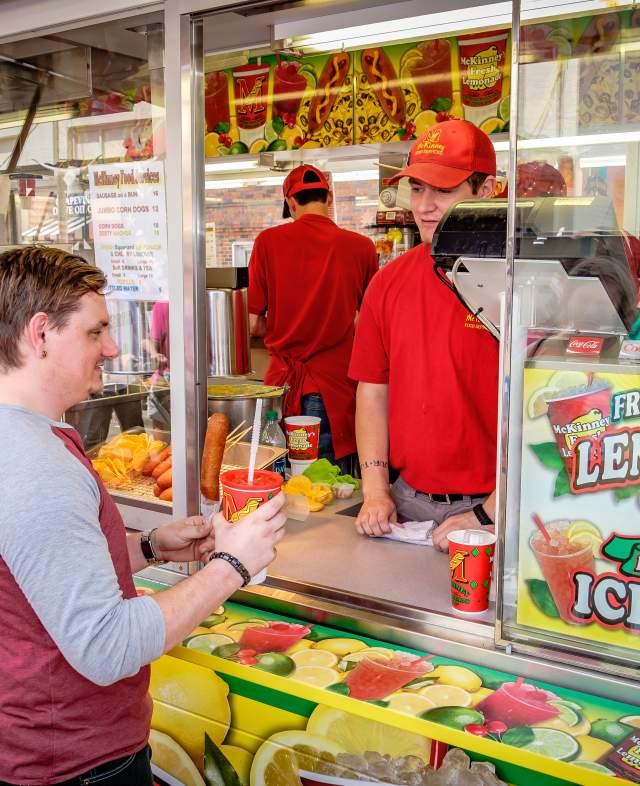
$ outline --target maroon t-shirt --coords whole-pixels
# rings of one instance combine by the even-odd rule
[[[0,629],[2,638],[3,682],[0,688],[0,778],[12,783],[45,786],[67,780],[103,763],[131,754],[141,749],[148,740],[152,703],[148,690],[150,669],[146,665],[135,675],[105,687],[97,685],[81,675],[67,662],[21,591],[4,561],[0,557]],[[116,506],[85,455],[78,433],[69,428],[52,428],[53,433],[62,440],[67,448],[95,476],[100,492],[99,524],[106,539],[123,598],[136,598],[127,548],[125,527]],[[46,499],[42,508],[46,514]]]

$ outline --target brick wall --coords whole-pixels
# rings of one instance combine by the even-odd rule
[[[282,223],[281,215],[283,200],[281,187],[253,187],[208,191],[207,197],[206,222],[215,222],[216,254],[216,265],[231,265],[231,241],[252,240],[263,229]],[[377,180],[348,183],[342,182],[335,183],[334,219],[341,227],[366,234],[368,226],[375,222],[378,191]]]

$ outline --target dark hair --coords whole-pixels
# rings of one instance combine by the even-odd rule
[[[326,204],[329,192],[324,188],[318,188],[316,189],[310,189],[298,192],[292,196],[298,205],[306,205],[313,202],[318,202]],[[308,170],[303,173],[302,183],[308,183],[321,182],[318,176],[313,170]],[[282,218],[290,218],[291,214],[287,202],[285,198]]]
[[[46,312],[54,329],[61,330],[68,322],[70,315],[78,309],[81,296],[90,292],[101,292],[106,286],[106,279],[101,270],[80,257],[55,248],[32,245],[11,250],[0,254],[0,369],[19,368],[22,364],[19,348],[20,339],[31,318],[38,312]]]
[[[473,195],[477,195],[482,185],[489,176],[487,173],[474,172],[464,181],[469,183],[471,187]]]
[[[299,192],[292,197],[298,205],[306,205],[313,202],[320,202],[326,204],[329,192],[325,189],[311,189]],[[285,199],[283,209],[283,218],[290,218],[291,215],[287,201]]]

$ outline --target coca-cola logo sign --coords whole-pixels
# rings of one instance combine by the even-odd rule
[[[623,341],[620,352],[620,357],[625,358],[631,358],[635,359],[640,360],[640,341],[636,340],[627,340]]]
[[[567,347],[567,353],[571,354],[594,355],[599,355],[603,345],[603,338],[589,337],[579,337],[570,340]]]

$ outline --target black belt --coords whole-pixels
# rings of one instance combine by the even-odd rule
[[[488,497],[490,492],[473,493],[467,494],[434,494],[423,492],[417,492],[424,495],[431,501],[436,503],[451,504],[455,502],[460,501],[466,498],[473,498]]]

